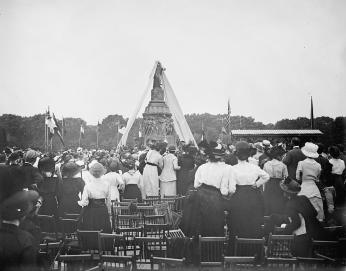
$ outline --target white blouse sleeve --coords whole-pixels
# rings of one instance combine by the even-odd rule
[[[87,184],[84,188],[82,195],[82,197],[80,201],[78,201],[78,204],[83,207],[87,206],[89,203],[89,195],[88,186]]]
[[[263,170],[258,167],[257,172],[258,170],[258,175],[260,179],[256,182],[256,186],[259,187],[267,182],[270,178],[269,174]]]

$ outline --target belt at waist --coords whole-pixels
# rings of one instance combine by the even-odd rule
[[[92,206],[105,206],[106,199],[102,198],[103,199],[89,199],[89,205]]]
[[[220,190],[214,186],[208,185],[203,183],[200,187],[200,188],[214,191],[220,192]]]
[[[148,165],[155,166],[159,166],[158,165],[153,163],[147,162],[145,163]]]

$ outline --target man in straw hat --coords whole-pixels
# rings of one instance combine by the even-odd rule
[[[29,232],[22,230],[19,227],[21,223],[24,219],[34,208],[35,203],[39,197],[38,193],[32,190],[26,191],[20,188],[21,181],[24,176],[23,172],[19,169],[14,167],[0,167],[0,214],[1,218],[0,235],[0,256],[1,270],[37,270],[37,255],[38,250],[35,245],[35,239]]]

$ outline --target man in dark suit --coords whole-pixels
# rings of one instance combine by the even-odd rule
[[[35,191],[27,191],[23,190],[18,185],[23,177],[23,172],[17,167],[6,166],[0,168],[0,210],[1,214],[0,235],[0,270],[38,270],[37,261],[38,249],[34,237],[28,232],[19,227],[24,218],[34,209],[34,205],[40,195]]]
[[[298,164],[298,162],[303,160],[307,157],[303,154],[300,148],[300,139],[296,137],[293,137],[291,141],[293,148],[292,150],[288,151],[283,160],[283,163],[286,164],[288,170],[288,174],[291,179],[296,180],[296,172]]]

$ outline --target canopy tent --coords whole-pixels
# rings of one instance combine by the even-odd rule
[[[179,105],[178,101],[168,80],[166,75],[163,70],[162,75],[162,86],[164,93],[165,101],[172,115],[173,122],[175,130],[180,140],[187,142],[192,142],[197,148],[197,144],[187,123],[183,113]],[[149,94],[153,84],[153,80],[156,69],[159,62],[157,60],[151,72],[149,77],[149,81],[144,92],[141,97],[132,115],[128,121],[123,135],[117,147],[118,149],[122,146],[125,146],[126,144],[129,133],[142,106],[146,100]]]

